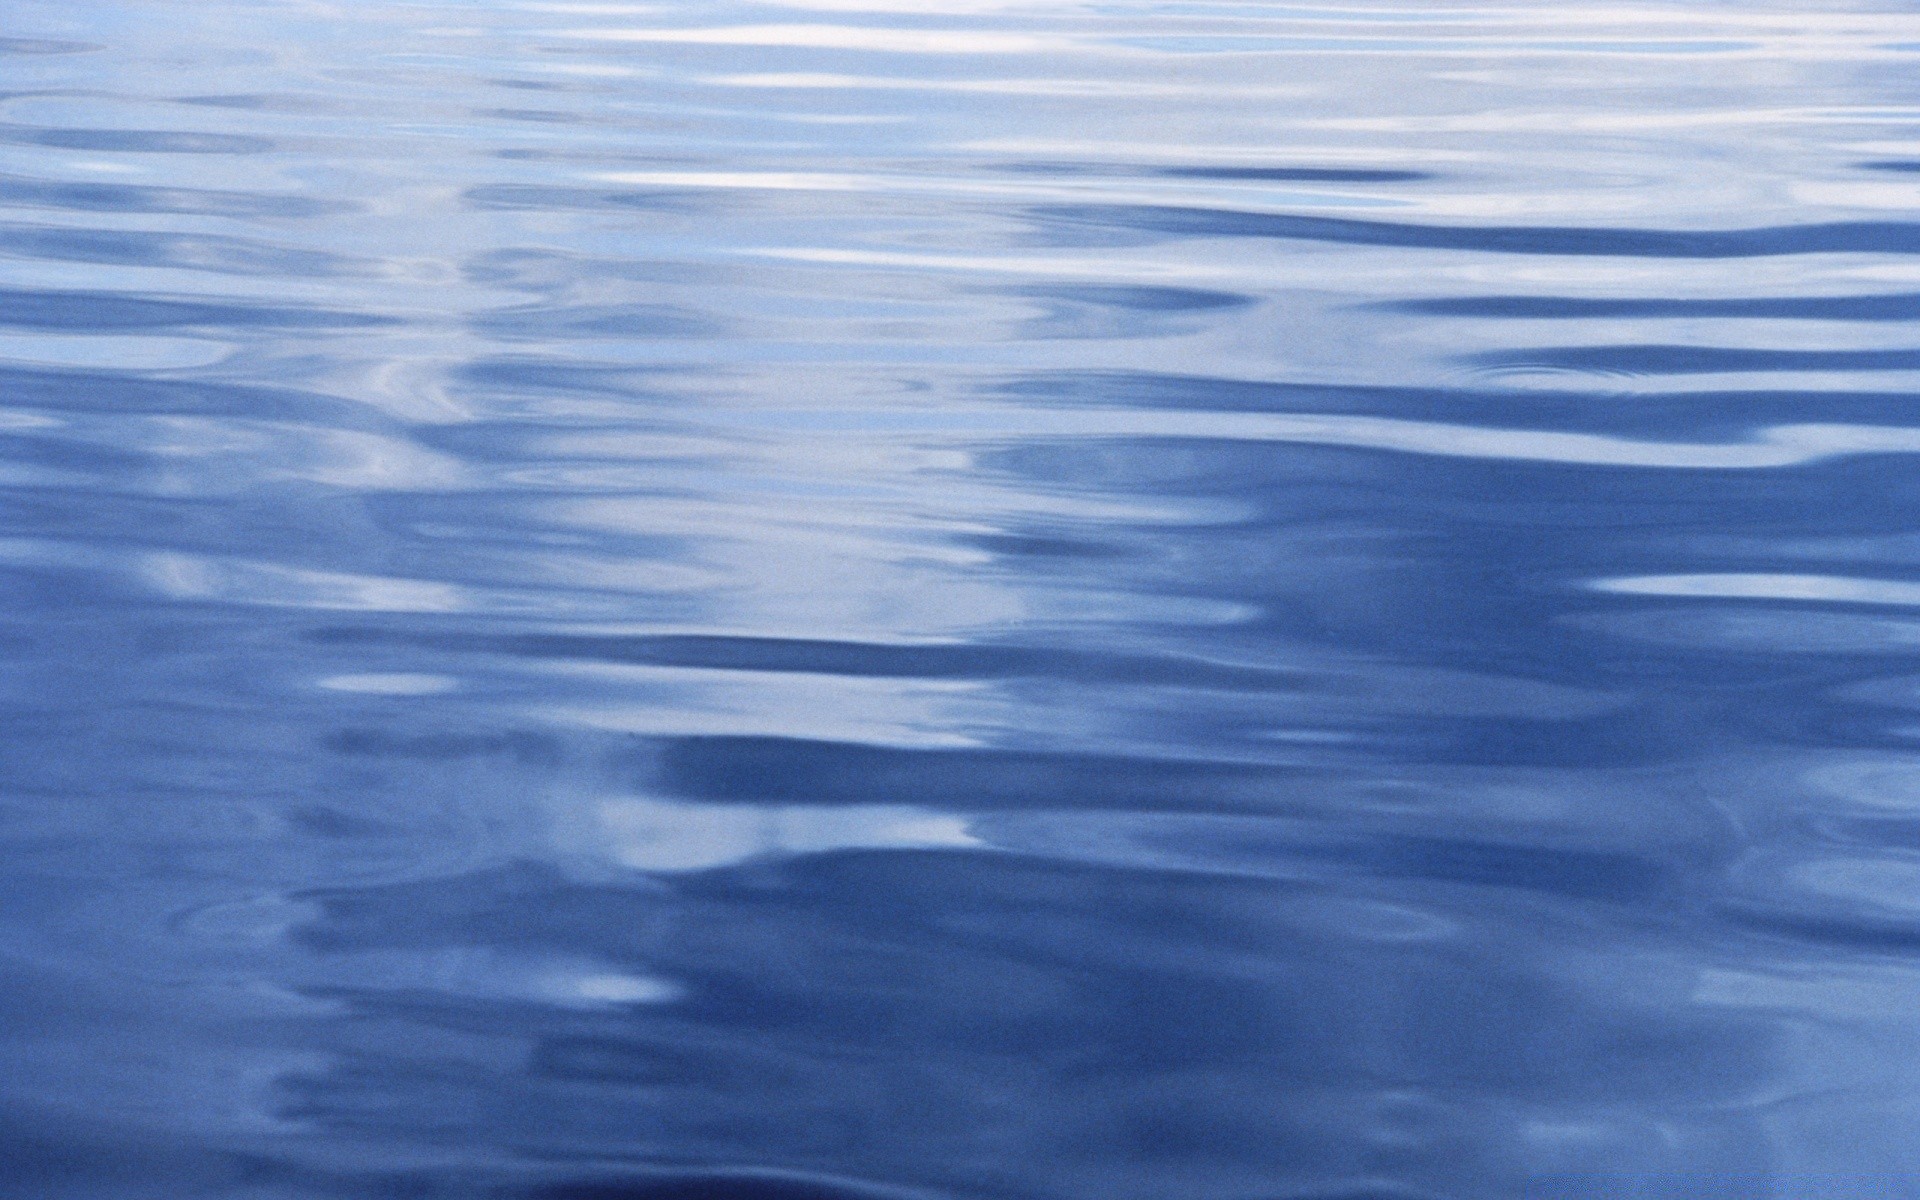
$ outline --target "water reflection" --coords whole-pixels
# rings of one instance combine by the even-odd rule
[[[1920,750],[1913,347],[1911,13],[1656,7],[1568,10],[821,0],[730,6],[525,3],[65,7],[15,0],[0,48],[0,683],[6,787],[0,790],[0,1192],[52,1199],[486,1197],[508,1200],[837,1200],[950,1197],[1881,1199],[1915,1193]]]

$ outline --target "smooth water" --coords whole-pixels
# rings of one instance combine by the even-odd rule
[[[0,1194],[11,1200],[987,1200],[1880,1200],[1920,1194],[1920,11],[1738,2],[1630,7],[880,0],[657,3],[0,0]]]

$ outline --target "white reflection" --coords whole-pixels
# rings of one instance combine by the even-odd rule
[[[26,363],[51,366],[160,370],[208,366],[227,358],[234,348],[228,343],[201,338],[99,334],[0,333],[0,362]]]
[[[985,727],[997,709],[991,687],[973,682],[887,679],[798,672],[721,671],[584,662],[546,664],[544,673],[582,680],[601,680],[617,685],[622,693],[640,692],[644,697],[600,705],[573,705],[546,710],[547,718],[587,728],[655,736],[725,735],[742,736],[795,736],[915,748],[958,748],[980,744],[960,730]]]
[[[1794,183],[1789,191],[1793,199],[1802,205],[1910,212],[1920,205],[1920,182],[1897,180],[1890,181],[1874,180],[1807,180]]]
[[[1105,203],[1148,203],[1205,199],[1230,189],[1237,203],[1260,209],[1411,207],[1411,201],[1342,191],[1321,191],[1197,183],[1172,184],[1160,182],[1151,190],[1117,187],[1107,180],[1090,183],[1061,180],[1032,183],[982,181],[977,178],[814,172],[628,171],[594,174],[594,180],[632,186],[706,188],[744,190],[906,193],[957,193],[972,197],[997,196],[1038,199],[1086,199],[1097,195]]]
[[[462,589],[446,583],[319,571],[244,560],[221,559],[178,553],[150,553],[139,559],[139,574],[151,587],[172,598],[300,608],[398,612],[457,613],[470,607]]]
[[[301,480],[361,491],[430,491],[457,487],[466,476],[458,461],[399,438],[360,431],[284,423],[169,416],[154,418],[139,430],[141,438],[126,438],[161,456],[191,460],[193,471],[168,478],[168,491],[201,492],[232,489],[250,481]],[[220,456],[217,470],[209,470],[211,456]]]
[[[1620,577],[1593,581],[1591,588],[1605,592],[1641,595],[1792,600],[1891,605],[1920,605],[1920,583],[1805,574],[1763,573],[1702,573]]]
[[[1825,897],[1858,903],[1889,912],[1903,914],[1920,914],[1920,862],[1884,857],[1851,857],[1820,860],[1797,866],[1790,871],[1790,878],[1806,890]]]
[[[642,976],[612,973],[562,977],[554,981],[562,986],[554,989],[570,999],[590,1004],[656,1003],[676,999],[680,994],[680,989],[665,981]]]
[[[764,25],[698,28],[646,29],[597,28],[550,31],[552,36],[601,41],[854,50],[908,53],[973,54],[1055,52],[1082,48],[1070,39],[996,32],[816,25]]]
[[[1803,777],[1805,783],[1822,795],[1870,809],[1888,811],[1920,811],[1920,761],[1890,759],[1886,760],[1847,761],[1824,764],[1808,770]]]
[[[529,954],[486,947],[458,946],[432,950],[378,950],[333,956],[328,963],[328,982],[379,991],[423,991],[481,1001],[542,1004],[565,1008],[597,1009],[620,1005],[668,1003],[681,997],[685,990],[668,980],[622,970],[603,962],[581,957]]]
[[[716,86],[757,88],[908,90],[1013,95],[1092,96],[1112,98],[1151,96],[1180,96],[1302,98],[1313,95],[1313,89],[1299,85],[1276,84],[1255,86],[1216,83],[1184,84],[1162,80],[1038,78],[924,78],[844,75],[820,73],[748,73],[704,77],[701,82]],[[1068,152],[1085,153],[1077,148]]]
[[[758,427],[909,431],[991,437],[1069,436],[1200,438],[1344,446],[1440,456],[1604,466],[1723,470],[1778,468],[1847,455],[1873,453],[1920,453],[1920,428],[1829,424],[1780,425],[1761,429],[1753,439],[1740,442],[1658,442],[1587,433],[1497,428],[1347,414],[1224,412],[1089,408],[860,413],[844,410],[831,414],[785,411],[728,414],[728,418]]]
[[[1739,1008],[1771,1009],[1801,1013],[1829,1019],[1908,1018],[1920,1003],[1920,973],[1906,967],[1822,963],[1816,967],[1785,966],[1770,970],[1763,965],[1739,968],[1709,968],[1701,972],[1691,999],[1694,1003]]]
[[[601,842],[620,865],[637,870],[671,872],[701,870],[768,856],[793,855],[857,848],[920,848],[975,849],[984,845],[969,832],[965,818],[907,806],[860,805],[837,807],[795,806],[771,807],[682,803],[637,799],[603,801],[596,815]]]

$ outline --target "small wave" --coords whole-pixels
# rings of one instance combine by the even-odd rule
[[[1468,360],[1492,372],[1561,371],[1625,378],[1720,373],[1896,371],[1920,370],[1920,349],[1818,350],[1787,350],[1653,344],[1639,345],[1554,347],[1515,352],[1494,352],[1471,356]]]
[[[1908,255],[1920,253],[1920,222],[1845,222],[1699,231],[1595,227],[1426,225],[1215,208],[1105,205],[1053,205],[1031,210],[1037,226],[1091,226],[1179,237],[1283,239],[1372,246],[1524,255],[1669,259],[1733,259],[1821,253],[1866,253]]]
[[[1389,301],[1373,306],[1378,310],[1423,315],[1543,320],[1629,318],[1711,318],[1868,322],[1920,321],[1920,292],[1877,295],[1677,299],[1608,297],[1596,298],[1538,295],[1474,296]]]

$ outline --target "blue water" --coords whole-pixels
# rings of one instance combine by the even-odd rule
[[[0,1198],[24,1200],[1893,1200],[1920,1195],[1920,16],[1899,3],[1575,5],[964,0],[0,1]]]

